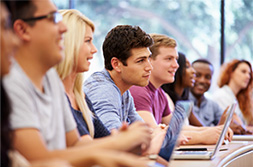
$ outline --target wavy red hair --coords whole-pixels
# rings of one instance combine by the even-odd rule
[[[240,90],[236,97],[239,104],[239,107],[248,125],[253,125],[253,107],[251,101],[252,103],[253,81],[253,75],[252,68],[250,62],[243,60],[242,60],[235,59],[225,64],[221,67],[221,71],[222,71],[218,80],[218,85],[219,87],[223,87],[224,85],[228,85],[228,84],[230,81],[231,75],[235,70],[238,66],[238,65],[242,63],[246,63],[250,68],[250,72],[251,76],[248,84],[246,88]]]

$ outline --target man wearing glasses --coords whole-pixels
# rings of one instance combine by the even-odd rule
[[[10,1],[10,8],[12,12],[12,16],[14,21],[13,26],[14,31],[21,40],[22,44],[16,52],[16,57],[9,75],[4,80],[4,85],[10,98],[12,106],[12,112],[10,122],[13,131],[14,141],[14,148],[30,161],[57,158],[63,159],[75,166],[91,166],[95,164],[111,167],[112,163],[116,166],[146,166],[146,161],[140,160],[135,156],[108,150],[98,150],[98,148],[107,149],[101,144],[94,142],[84,145],[80,137],[76,128],[76,124],[71,112],[64,92],[64,88],[58,75],[53,67],[63,59],[63,34],[68,30],[62,21],[62,16],[57,12],[57,8],[48,0],[39,1],[33,0],[31,1]]]

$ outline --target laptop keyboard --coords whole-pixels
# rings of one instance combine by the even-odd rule
[[[200,155],[204,155],[208,153],[207,151],[184,151],[180,152],[177,152],[177,154],[187,154],[185,155],[191,154]]]

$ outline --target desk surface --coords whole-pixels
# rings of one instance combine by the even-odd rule
[[[232,160],[235,159],[241,155],[246,154],[244,153],[252,152],[252,157],[253,155],[253,142],[251,141],[233,141],[227,145],[225,145],[221,146],[227,148],[227,150],[218,152],[215,158],[211,160],[172,160],[169,165],[169,167],[186,167],[184,166],[190,167],[203,166],[208,167],[212,167],[223,166]],[[214,147],[214,145],[201,145],[203,146],[198,145],[198,147],[206,147],[209,149],[215,148]],[[253,162],[252,158],[248,159],[248,160]]]

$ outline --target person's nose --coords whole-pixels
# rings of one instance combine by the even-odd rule
[[[59,30],[62,35],[64,33],[67,32],[67,26],[61,21],[57,24],[59,24]]]
[[[179,65],[176,59],[175,59],[172,65],[174,69],[175,68],[178,69],[179,67]]]
[[[91,53],[94,54],[97,52],[97,49],[93,43],[92,44]]]
[[[147,65],[145,68],[146,71],[150,71],[153,70],[153,67],[149,59],[148,58]]]
[[[195,77],[195,80],[198,80],[198,82],[203,83],[205,82],[205,77],[203,76],[198,77],[199,78]],[[197,78],[197,79],[196,78]]]

